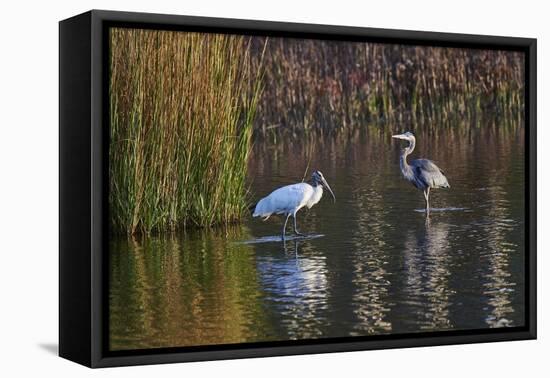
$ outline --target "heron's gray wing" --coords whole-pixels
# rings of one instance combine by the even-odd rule
[[[417,169],[421,169],[427,172],[437,172],[441,171],[434,162],[428,159],[416,159],[411,162],[411,165]]]
[[[432,161],[428,159],[416,159],[411,162],[415,173],[415,178],[422,182],[427,186],[434,188],[441,187],[450,187],[449,183],[442,170]]]

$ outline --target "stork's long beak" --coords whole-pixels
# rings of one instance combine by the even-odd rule
[[[334,202],[336,201],[335,195],[334,194],[326,180],[323,178],[322,177],[322,182],[324,187],[329,191],[333,198]]]
[[[400,139],[404,140],[408,140],[408,138],[403,134],[400,134],[396,135],[392,135],[392,138]]]

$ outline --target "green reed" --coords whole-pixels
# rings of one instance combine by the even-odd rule
[[[477,118],[481,113],[491,113],[502,118],[520,119],[524,109],[524,56],[519,52],[471,49],[315,40],[285,39],[271,39],[262,63],[265,67],[265,89],[259,103],[255,128],[257,136],[284,134],[299,135],[312,131],[324,133],[369,126],[386,129],[394,125],[401,129],[419,127],[431,130],[442,126],[451,127],[460,120]],[[263,44],[263,38],[256,38],[255,43],[259,52]]]
[[[112,29],[110,37],[110,140],[109,163],[110,185],[109,199],[111,227],[114,232],[134,233],[170,230],[182,227],[204,227],[236,221],[245,213],[247,202],[246,173],[254,118],[261,90],[261,52],[256,55],[253,67],[249,38],[236,36],[127,29]]]

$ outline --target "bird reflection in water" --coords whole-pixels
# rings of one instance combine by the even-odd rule
[[[258,259],[257,267],[261,278],[263,290],[266,295],[266,301],[275,309],[273,316],[279,317],[281,326],[284,327],[290,339],[310,338],[323,336],[327,321],[327,317],[325,313],[328,309],[327,297],[328,289],[327,269],[325,257],[315,253],[306,242],[302,246],[298,240],[281,243],[283,253],[276,255],[266,255]]]
[[[449,287],[449,280],[450,272],[449,268],[451,248],[449,241],[449,225],[445,223],[432,223],[427,219],[425,230],[417,235],[411,230],[405,240],[404,263],[406,279],[405,291],[413,308],[410,314],[417,319],[410,319],[424,330],[439,330],[452,329],[453,325],[449,318],[450,296],[454,293]]]

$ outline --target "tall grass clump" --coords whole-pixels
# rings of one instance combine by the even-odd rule
[[[204,227],[236,221],[243,215],[246,208],[246,185],[247,163],[254,118],[261,89],[260,57],[256,56],[253,68],[249,37],[196,33],[115,28],[110,31],[110,139],[109,162],[110,188],[109,197],[111,228],[114,232],[142,233],[171,230],[181,227]]]
[[[524,112],[524,55],[520,52],[491,50],[318,40],[271,38],[262,63],[265,67],[265,88],[259,105],[255,128],[257,135],[280,133],[299,135],[312,131],[330,132],[336,130],[370,126],[385,128],[395,125],[431,128],[456,125],[458,120],[475,119],[481,115],[491,113],[497,117],[519,119]],[[263,45],[262,38],[256,38],[255,43],[259,52]]]

